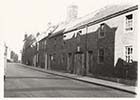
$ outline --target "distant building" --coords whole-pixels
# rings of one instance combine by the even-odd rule
[[[12,61],[13,62],[18,62],[18,55],[13,51],[11,51],[10,58]]]
[[[18,62],[18,54],[16,54],[11,48],[10,49],[6,43],[5,45],[5,54],[4,52],[5,58],[6,58],[8,62]]]

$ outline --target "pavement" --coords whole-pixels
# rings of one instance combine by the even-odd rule
[[[128,85],[115,82],[113,82],[101,79],[95,78],[91,77],[93,78],[86,76],[81,76],[74,74],[67,73],[63,72],[54,71],[50,70],[46,70],[41,68],[25,65],[23,66],[26,67],[36,70],[47,73],[56,75],[65,77],[80,81],[85,82],[92,84],[94,84],[106,87],[115,89],[127,92],[134,94],[137,94],[136,89],[137,91],[137,87],[135,86],[130,86]]]

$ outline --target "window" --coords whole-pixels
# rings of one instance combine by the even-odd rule
[[[50,58],[53,62],[54,59],[52,55],[50,55]]]
[[[131,14],[129,15],[127,15],[126,18],[126,31],[129,31],[133,30],[132,24],[133,22],[133,15]]]
[[[104,27],[104,23],[103,22],[100,26],[99,33],[99,38],[103,38],[105,35]]]
[[[132,46],[126,46],[125,48],[125,52],[126,62],[128,63],[132,63],[133,59],[132,58],[133,50]]]
[[[77,46],[77,51],[80,52],[80,46]]]
[[[99,49],[98,55],[98,59],[99,63],[103,63],[104,61],[104,49]]]

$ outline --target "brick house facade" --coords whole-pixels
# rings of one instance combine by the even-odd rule
[[[39,52],[38,50],[39,58],[39,66],[42,68],[60,71],[64,71],[75,74],[82,75],[90,75],[90,74],[94,75],[105,76],[127,78],[133,79],[137,78],[137,45],[136,47],[137,41],[136,39],[137,35],[137,12],[138,6],[111,6],[113,7],[106,8],[101,10],[95,14],[93,15],[91,14],[88,18],[83,20],[79,18],[77,22],[72,22],[65,26],[61,28],[56,29],[52,34],[45,37],[39,41]]]

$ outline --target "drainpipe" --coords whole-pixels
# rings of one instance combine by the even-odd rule
[[[88,36],[87,38],[88,29],[88,25],[85,25],[86,30],[86,34],[85,47],[86,54],[85,61],[86,61],[85,64],[85,68],[84,75],[88,74],[87,73],[88,63],[88,52],[87,48],[88,50],[87,45],[87,40]]]

